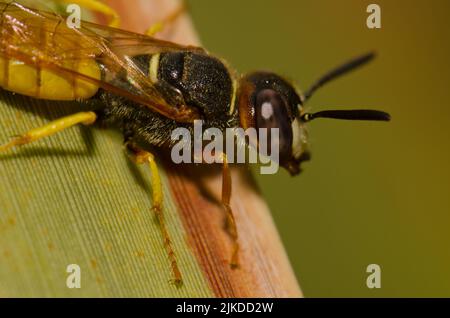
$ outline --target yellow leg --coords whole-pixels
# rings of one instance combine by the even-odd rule
[[[57,0],[69,4],[76,4],[87,9],[104,14],[109,20],[108,26],[117,28],[120,27],[120,17],[116,11],[107,5],[97,0]]]
[[[170,14],[160,21],[155,23],[148,28],[145,32],[146,35],[150,36],[154,36],[158,33],[162,31],[168,24],[172,23],[183,14],[186,10],[186,5],[184,1],[181,1],[181,4]]]
[[[233,240],[233,245],[231,258],[230,263],[231,267],[235,268],[239,266],[239,252],[238,233],[234,216],[233,212],[231,208],[230,203],[232,187],[232,183],[230,171],[228,164],[227,157],[225,154],[222,154],[223,161],[222,190],[222,204],[226,210],[227,216],[227,220],[228,230]]]
[[[27,144],[45,137],[49,136],[80,123],[85,125],[89,125],[95,122],[97,115],[93,112],[80,112],[56,120],[49,123],[41,127],[33,129],[22,135],[14,138],[9,142],[3,145],[0,145],[0,152],[8,150],[13,147],[22,145]]]
[[[169,233],[166,227],[165,221],[162,209],[163,203],[163,194],[162,185],[156,162],[153,155],[150,152],[144,151],[126,142],[126,147],[131,150],[134,156],[134,161],[138,164],[148,163],[151,172],[152,200],[152,208],[156,216],[159,223],[164,242],[164,245],[167,251],[171,266],[174,278],[174,282],[178,285],[182,284],[182,276],[178,266],[175,253],[173,249]]]

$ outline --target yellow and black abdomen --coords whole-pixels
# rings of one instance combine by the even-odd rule
[[[64,100],[87,99],[95,95],[98,89],[97,85],[76,77],[65,74],[57,73],[47,69],[42,68],[38,65],[29,65],[17,60],[6,59],[0,55],[0,86],[7,90],[25,95],[37,98],[52,100]],[[84,74],[96,79],[100,79],[101,73],[98,64],[93,60],[80,60],[75,63],[68,64],[67,67],[76,72]]]
[[[80,78],[77,73],[86,75],[96,80],[101,80],[101,70],[94,58],[89,58],[85,56],[64,58],[63,52],[83,48],[83,40],[81,36],[69,29],[64,24],[57,21],[34,20],[32,26],[27,26],[26,34],[15,33],[10,30],[4,30],[0,33],[2,46],[0,52],[0,86],[7,90],[37,98],[53,100],[65,100],[86,99],[95,95],[98,90],[98,85]],[[44,67],[47,62],[56,64],[60,67],[68,70],[71,72],[57,72]],[[24,63],[21,58],[16,57],[16,53],[22,55],[29,61],[34,63]],[[0,22],[5,28],[9,25]]]

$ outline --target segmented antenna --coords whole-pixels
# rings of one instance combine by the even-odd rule
[[[313,94],[317,89],[321,87],[325,84],[340,76],[345,74],[367,63],[372,60],[375,56],[374,51],[369,53],[361,56],[351,60],[344,64],[338,67],[324,75],[318,80],[308,89],[304,95],[304,102],[306,102]]]
[[[309,121],[318,118],[327,118],[347,120],[360,120],[383,121],[389,121],[391,116],[387,113],[382,111],[367,109],[358,109],[356,110],[329,110],[321,111],[314,113],[307,113],[303,114],[302,119],[304,121]]]

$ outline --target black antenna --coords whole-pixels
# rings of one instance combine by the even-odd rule
[[[304,102],[306,102],[313,94],[317,89],[321,87],[325,84],[334,79],[342,75],[363,65],[372,60],[375,56],[374,52],[369,53],[351,60],[329,72],[323,76],[317,81],[309,88],[304,95]]]
[[[329,110],[321,111],[314,113],[306,113],[302,115],[302,121],[309,121],[318,118],[327,118],[349,120],[360,120],[383,121],[389,121],[391,116],[387,113],[382,111],[367,109],[359,109],[355,110]]]

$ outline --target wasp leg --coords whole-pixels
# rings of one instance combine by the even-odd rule
[[[8,150],[13,147],[22,145],[27,144],[45,137],[50,136],[65,129],[69,128],[80,123],[85,125],[89,125],[94,123],[97,119],[97,115],[93,112],[89,111],[90,112],[81,112],[77,113],[52,121],[45,125],[41,127],[33,129],[24,134],[14,138],[9,142],[3,145],[0,145],[0,152]]]
[[[68,4],[76,4],[85,8],[102,14],[108,17],[109,21],[108,26],[112,27],[116,27],[116,28],[120,26],[120,17],[118,13],[114,9],[107,5],[97,0],[58,0]]]
[[[233,269],[239,266],[239,252],[238,233],[234,216],[233,212],[230,205],[230,201],[232,188],[232,183],[230,171],[226,154],[222,154],[223,161],[222,178],[222,204],[226,211],[227,215],[227,225],[229,233],[233,240],[233,246],[230,264]]]
[[[160,177],[154,156],[149,152],[140,149],[131,144],[130,142],[126,141],[125,144],[126,148],[130,151],[133,156],[131,158],[138,164],[148,164],[151,172],[152,202],[152,209],[156,216],[159,223],[164,242],[164,245],[167,251],[168,255],[170,261],[175,283],[177,285],[182,285],[182,276],[178,266],[175,253],[173,249],[172,244],[168,230],[167,230],[163,213],[163,191]]]
[[[172,23],[178,19],[182,14],[186,12],[187,8],[185,1],[181,1],[181,4],[172,12],[167,16],[166,17],[150,26],[145,32],[146,35],[150,36],[154,36],[158,33],[162,31],[166,26]]]

